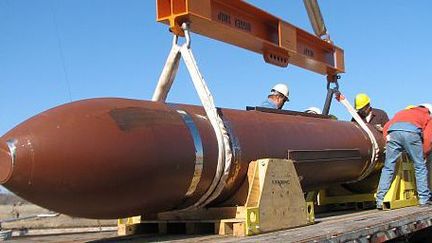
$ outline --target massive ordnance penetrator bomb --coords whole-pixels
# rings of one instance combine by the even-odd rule
[[[117,218],[185,208],[195,203],[208,189],[215,175],[218,151],[216,137],[202,107],[196,106],[113,98],[103,98],[79,101],[57,107],[37,115],[14,128],[0,139],[0,183],[16,194],[38,205],[69,215],[92,218]],[[248,111],[225,109],[219,109],[229,133],[233,154],[232,167],[225,187],[220,195],[211,203],[218,206],[241,205],[246,199],[245,181],[249,162],[262,158],[290,158],[294,160],[302,187],[305,191],[337,183],[351,182],[366,176],[376,164],[371,161],[371,142],[362,130],[354,123],[323,118],[271,113],[252,110]],[[379,133],[374,134],[382,149],[383,142]]]

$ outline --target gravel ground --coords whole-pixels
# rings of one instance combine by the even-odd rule
[[[26,203],[24,204],[17,203],[13,204],[6,204],[0,205],[0,214],[1,230],[13,230],[15,235],[20,234],[26,235],[30,230],[37,229],[70,228],[93,227],[103,227],[116,226],[118,220],[100,220],[76,218],[60,214],[55,217],[26,219],[27,217],[42,214],[55,214],[55,213],[35,205]],[[117,232],[115,231],[108,232],[89,233],[71,234],[66,234],[50,236],[34,236],[24,237],[26,236],[13,237],[10,242],[84,242],[116,236]]]
[[[77,218],[72,217],[65,215],[60,215],[56,217],[36,219],[28,219],[12,222],[1,223],[2,229],[19,229],[26,228],[30,229],[43,228],[67,228],[78,227],[101,226],[113,226],[117,224],[116,220],[100,220]],[[53,213],[48,210],[32,204],[23,204],[21,205],[0,205],[0,221],[12,219],[18,219],[23,218],[34,215],[41,214]]]

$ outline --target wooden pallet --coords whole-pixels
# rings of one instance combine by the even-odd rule
[[[238,219],[224,219],[222,220],[157,220],[153,221],[147,220],[142,220],[139,224],[119,226],[118,231],[119,235],[154,234],[195,234],[199,235],[206,234],[233,235],[239,236],[240,235],[244,235],[244,220]]]

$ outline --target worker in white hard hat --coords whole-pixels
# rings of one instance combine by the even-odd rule
[[[307,108],[304,112],[312,114],[322,114],[321,110],[319,108],[315,107],[311,107]]]
[[[371,107],[371,100],[369,96],[364,93],[360,93],[356,95],[354,102],[357,113],[362,119],[364,122],[373,125],[378,131],[382,132],[384,126],[389,120],[388,116],[386,112],[380,109],[374,108]],[[356,121],[353,118],[352,121]]]
[[[268,94],[268,99],[261,104],[261,107],[277,109],[282,109],[283,105],[289,100],[288,95],[289,97],[289,90],[287,85],[280,83],[281,84],[276,84],[271,90],[269,96]]]

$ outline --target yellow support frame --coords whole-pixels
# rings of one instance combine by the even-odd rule
[[[416,194],[416,185],[415,180],[414,167],[413,163],[409,160],[407,155],[403,154],[397,163],[396,168],[395,177],[393,181],[389,190],[385,196],[383,202],[383,210],[388,210],[406,207],[410,206],[414,206],[418,204],[418,198]]]
[[[367,194],[369,193],[361,194],[352,194],[348,195],[332,196],[327,196],[326,194],[326,190],[320,190],[318,196],[318,205],[343,204],[341,203],[358,203],[375,201],[375,198],[373,193]]]

